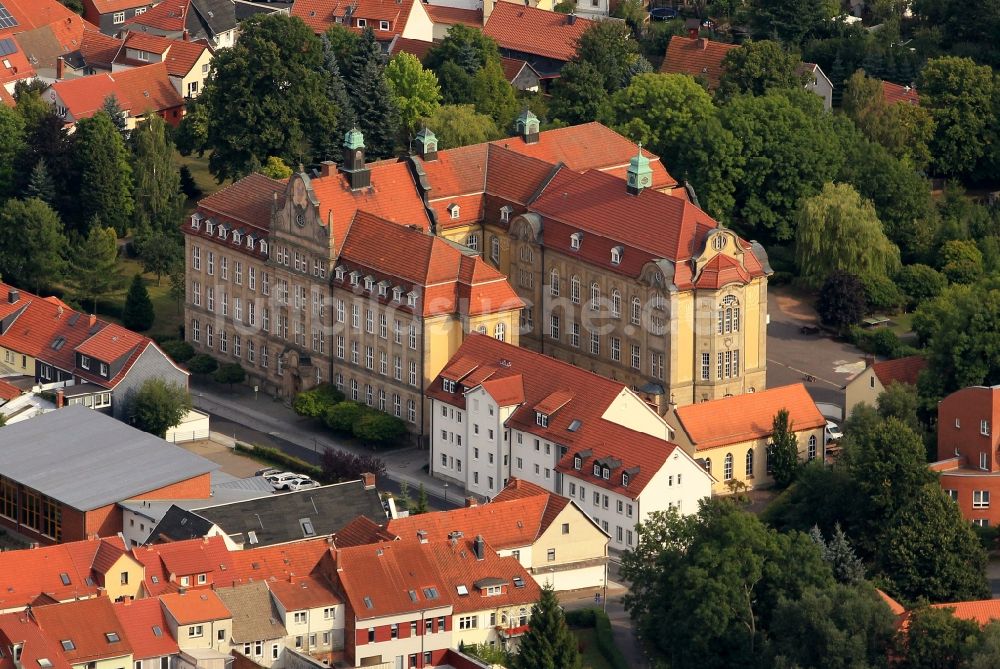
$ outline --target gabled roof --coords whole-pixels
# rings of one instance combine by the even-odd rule
[[[163,0],[146,12],[131,19],[127,23],[131,30],[141,30],[141,26],[146,26],[160,30],[172,32],[182,32],[185,28],[186,20],[191,8],[190,0]]]
[[[919,105],[919,95],[916,89],[909,86],[905,86],[882,80],[881,83],[884,96],[886,103],[890,104],[902,102],[910,104]]]
[[[176,483],[206,474],[218,468],[217,464],[134,428],[106,415],[81,406],[70,406],[0,429],[0,470],[9,478],[81,511],[92,510]],[[143,462],[142,468],[134,466],[135,462]]]
[[[60,601],[97,596],[100,586],[91,576],[92,561],[99,547],[105,540],[86,540],[31,549],[0,552],[0,574],[4,574],[4,581],[0,590],[0,610],[23,608],[40,596],[44,596],[53,601]]]
[[[325,537],[317,539],[235,551],[230,554],[231,566],[224,574],[216,574],[216,582],[225,585],[235,585],[257,581],[286,580],[296,577],[302,577],[315,573],[329,552],[331,545]]]
[[[0,37],[4,37],[10,34],[14,34],[59,22],[74,21],[81,22],[80,17],[56,0],[0,0],[7,11],[15,21],[17,25],[0,27]]]
[[[127,600],[114,604],[115,612],[132,646],[134,660],[151,659],[171,655],[178,654],[178,643],[171,635],[161,603],[158,598],[150,597],[145,599]]]
[[[46,659],[51,664],[51,669],[71,669],[71,665],[64,656],[58,641],[51,638],[42,631],[33,619],[21,612],[0,615],[0,647],[6,651],[0,654],[0,669],[20,669],[40,667]],[[9,651],[14,642],[23,644],[20,662],[15,663]]]
[[[9,401],[21,395],[23,391],[18,387],[4,380],[0,379],[0,400]]]
[[[100,14],[106,14],[148,5],[153,3],[149,0],[88,0]]]
[[[280,617],[275,609],[266,583],[259,582],[231,587],[218,588],[216,593],[232,614],[232,638],[234,643],[245,643],[254,641],[279,639],[287,635],[286,629],[280,621]]]
[[[718,87],[723,71],[723,59],[733,49],[738,48],[738,45],[712,41],[705,38],[693,38],[674,35],[670,40],[660,72],[667,73],[686,74],[696,78],[701,77],[708,81],[709,88],[713,90]]]
[[[802,383],[798,383],[676,408],[675,412],[681,427],[686,432],[697,451],[768,437],[772,432],[773,417],[782,409],[787,409],[792,430],[796,432],[824,427],[827,422]]]
[[[445,588],[450,591],[454,614],[496,609],[504,607],[530,607],[540,599],[541,589],[514,556],[500,557],[488,543],[482,545],[483,555],[479,560],[475,553],[475,537],[467,535],[453,540],[441,540],[420,544],[437,570]],[[500,594],[487,597],[483,591],[483,583],[501,586]]]
[[[702,269],[694,285],[700,289],[707,289],[716,290],[732,283],[747,284],[751,279],[750,273],[732,256],[720,253],[713,257]]]
[[[505,77],[509,82],[513,83],[514,79],[519,75],[524,68],[528,68],[534,72],[537,77],[540,74],[525,60],[503,57],[501,60],[501,66],[504,72]]]
[[[169,80],[166,64],[161,62],[112,73],[101,73],[78,78],[57,81],[51,85],[75,121],[92,116],[101,109],[105,99],[110,95],[115,95],[121,108],[133,117],[139,117],[149,111],[157,112],[182,106],[185,102]]]
[[[589,20],[556,12],[543,10],[509,2],[497,2],[494,7],[485,25],[483,32],[494,39],[502,49],[563,61],[569,61],[575,56],[577,41],[590,24]]]
[[[343,548],[347,547],[395,540],[397,537],[384,529],[366,516],[359,516],[339,530],[334,538],[336,546]]]
[[[291,9],[291,14],[300,18],[319,35],[336,23],[356,32],[363,30],[357,26],[357,19],[364,19],[373,30],[378,41],[387,41],[402,34],[414,5],[414,0],[354,0],[350,3],[343,0],[296,0]],[[384,20],[390,23],[389,30],[382,30],[379,22]]]
[[[83,38],[79,50],[85,64],[90,67],[110,69],[124,42],[106,35],[96,30],[86,30],[83,34]]]
[[[344,603],[341,597],[336,594],[325,578],[314,576],[294,576],[287,579],[268,581],[267,586],[273,595],[287,612],[316,608],[333,606]]]
[[[872,365],[873,372],[885,388],[894,381],[916,386],[920,372],[928,365],[926,359],[918,354],[886,361],[876,362]]]
[[[259,173],[254,173],[200,200],[198,204],[199,209],[209,214],[222,215],[233,221],[254,227],[258,235],[266,235],[270,225],[270,218],[276,195],[279,206],[283,205],[287,180],[276,180]]]
[[[172,617],[181,625],[229,619],[233,617],[231,611],[216,592],[210,589],[199,589],[161,594],[159,600]]]
[[[178,583],[170,581],[171,577],[193,576],[202,573],[206,574],[207,586],[220,582],[226,582],[224,577],[231,570],[232,558],[222,537],[214,536],[208,538],[153,545],[145,547],[136,547],[132,549],[132,556],[144,566],[145,574],[144,588],[153,596],[165,591],[176,589]],[[192,581],[190,586],[198,586],[197,581]]]
[[[112,601],[106,597],[96,598],[35,607],[33,614],[39,626],[50,639],[72,641],[74,649],[68,649],[63,644],[63,656],[73,665],[130,655],[134,651],[123,626],[116,615]]]
[[[433,42],[415,39],[405,38],[398,36],[392,40],[387,54],[391,57],[401,52],[409,53],[415,56],[422,61],[430,49],[434,46]]]
[[[132,354],[137,347],[145,345],[149,339],[145,337],[114,323],[110,323],[75,348],[77,352],[103,362],[113,363]]]
[[[210,51],[207,45],[201,42],[170,39],[140,32],[129,32],[125,39],[125,47],[157,54],[164,58],[169,76],[183,77],[189,74],[206,51]],[[134,61],[126,58],[126,54],[123,49],[118,55],[117,62],[134,65],[145,65],[140,61]]]
[[[932,608],[943,609],[949,609],[956,618],[974,621],[982,627],[992,622],[1000,619],[1000,600],[988,600],[969,601],[931,605]]]
[[[463,25],[476,28],[482,28],[483,24],[483,14],[482,9],[469,9],[439,5],[433,5],[425,3],[424,8],[432,22],[436,24],[447,25]]]
[[[448,590],[438,570],[421,544],[416,542],[397,541],[335,550],[338,580],[355,617],[362,620],[392,615],[397,615],[451,606],[456,594]]]
[[[148,11],[129,20],[127,24],[134,30],[142,30],[146,27],[179,35],[186,30],[191,40],[206,38],[214,38],[219,34],[236,28],[235,4],[230,0],[163,0]]]

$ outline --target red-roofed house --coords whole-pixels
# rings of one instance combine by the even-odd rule
[[[412,0],[358,0],[348,3],[337,0],[296,0],[291,10],[291,14],[300,18],[319,35],[333,25],[341,25],[359,33],[367,28],[373,29],[377,42],[388,43],[397,37],[406,39],[430,42],[434,39],[434,25],[423,2]]]
[[[327,653],[344,648],[344,601],[323,574],[292,576],[282,579],[267,580],[267,585],[278,613],[287,632],[286,646],[303,653],[316,654]]]
[[[73,126],[79,120],[90,117],[100,110],[109,94],[115,96],[126,118],[127,128],[133,128],[143,115],[149,112],[157,113],[169,123],[176,126],[180,122],[184,109],[184,99],[171,82],[166,64],[161,62],[113,73],[102,73],[55,82],[43,92],[42,97],[55,107],[68,126]]]
[[[179,94],[187,98],[196,98],[204,87],[204,82],[208,75],[213,54],[210,48],[204,43],[181,40],[175,40],[144,33],[128,32],[125,37],[124,44],[114,60],[113,71],[118,72],[159,62],[165,62],[169,79]]]
[[[718,88],[723,71],[723,60],[728,53],[739,45],[712,41],[706,38],[674,35],[670,40],[660,71],[664,73],[686,74],[705,82],[710,90]]]
[[[132,556],[144,566],[144,588],[151,597],[162,593],[176,591],[181,588],[199,589],[212,587],[216,584],[229,584],[233,558],[229,552],[223,537],[214,536],[201,539],[196,539],[132,548]]]
[[[930,468],[939,473],[939,484],[960,507],[963,517],[980,526],[1000,526],[1000,429],[1000,386],[972,386],[953,392],[938,403],[937,460]],[[998,504],[992,504],[992,499],[998,499]]]
[[[698,501],[710,494],[711,480],[704,470],[673,443],[671,426],[627,386],[550,357],[485,336],[469,337],[426,391],[432,405],[431,474],[458,482],[469,492],[490,498],[515,476],[573,499],[612,539],[614,548],[625,550],[635,545],[634,525],[655,511],[678,507],[682,513],[695,513]]]
[[[917,90],[908,85],[905,86],[882,80],[882,88],[885,100],[887,104],[902,103],[919,105],[919,96]]]
[[[877,362],[873,358],[868,360],[866,369],[850,380],[845,389],[845,417],[849,417],[859,404],[863,403],[875,408],[877,399],[893,382],[916,386],[920,372],[926,367],[926,359],[918,354],[901,358]]]
[[[482,8],[474,9],[425,3],[424,8],[433,24],[433,40],[439,41],[444,39],[453,25],[462,25],[478,29],[482,29],[484,22],[483,12]]]
[[[387,529],[403,541],[442,541],[461,534],[468,538],[481,534],[489,546],[501,556],[513,556],[540,583],[548,583],[559,591],[604,585],[608,537],[576,502],[523,479],[511,478],[504,489],[488,504],[479,504],[471,498],[463,508],[389,520]]]
[[[107,35],[113,35],[121,31],[126,23],[132,19],[150,10],[156,3],[149,0],[83,0],[84,10],[84,18],[91,23],[99,27],[100,31]]]
[[[549,11],[511,2],[495,2],[482,31],[497,42],[502,56],[525,60],[544,78],[549,79],[557,77],[562,67],[576,55],[576,42],[590,24],[590,20],[575,15]]]
[[[34,619],[22,613],[0,614],[0,669],[23,669],[27,667],[50,667],[54,669],[71,669],[72,664],[64,657],[59,641],[42,632]]]
[[[17,81],[38,78],[48,83],[56,78],[63,58],[74,60],[80,49],[85,32],[96,31],[94,27],[56,0],[2,0],[4,18],[0,22],[0,100],[9,101]]]
[[[353,130],[346,139],[344,164],[339,168],[327,161],[316,174],[298,173],[283,184],[258,175],[242,180],[202,201],[196,214],[183,227],[187,243],[189,289],[186,316],[188,337],[196,349],[245,363],[249,376],[266,391],[289,397],[320,382],[334,382],[350,396],[405,420],[413,433],[426,435],[429,409],[422,400],[422,387],[435,375],[467,333],[481,329],[515,341],[521,302],[502,274],[475,255],[426,232],[430,226],[427,207],[415,188],[407,163],[394,161],[366,164],[362,134]],[[331,322],[345,328],[327,335]],[[258,300],[274,291],[275,303]],[[249,324],[265,326],[264,332],[244,328]],[[288,312],[288,304],[299,305],[294,314]]]
[[[768,452],[774,417],[781,409],[788,410],[790,427],[798,439],[800,459],[810,461],[825,455],[825,420],[803,384],[800,383],[675,408],[666,418],[676,429],[677,443],[704,464],[704,468],[715,478],[714,493],[728,493],[733,482],[738,482],[750,489],[767,486],[772,482]]]
[[[76,669],[84,669],[91,666],[113,666],[132,667],[132,647],[124,627],[117,617],[111,600],[103,596],[91,599],[34,607],[32,614],[38,626],[49,640],[56,640],[61,644],[63,657]]]
[[[541,76],[529,63],[523,60],[505,57],[501,59],[501,64],[505,76],[512,86],[519,90],[533,92],[539,92],[541,81]]]
[[[176,39],[205,42],[213,49],[228,47],[234,45],[237,37],[237,24],[234,4],[232,0],[162,0],[151,9],[127,21],[125,25],[119,29]]]
[[[158,598],[163,608],[170,634],[176,640],[181,651],[189,649],[213,649],[227,654],[230,650],[232,641],[233,615],[213,589],[198,589],[162,594]]]
[[[132,646],[133,653],[134,669],[170,669],[170,658],[178,654],[179,648],[177,641],[171,634],[169,625],[162,605],[158,598],[152,597],[133,601],[128,600],[115,604],[114,611]]]

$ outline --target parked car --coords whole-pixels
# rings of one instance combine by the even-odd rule
[[[303,475],[287,472],[275,473],[277,474],[265,475],[264,477],[272,486],[276,486],[286,481],[299,478]]]
[[[834,422],[829,420],[826,422],[825,433],[827,442],[832,441],[839,441],[844,436],[839,426]]]
[[[650,18],[654,21],[662,21],[674,19],[679,17],[679,13],[677,9],[666,7],[660,7],[658,8],[654,8],[650,10]]]
[[[257,470],[254,475],[260,477],[266,477],[277,474],[281,473],[281,470],[273,467],[270,467]]]
[[[310,489],[319,487],[319,483],[306,477],[290,480],[284,484],[284,489],[288,491],[296,491]]]

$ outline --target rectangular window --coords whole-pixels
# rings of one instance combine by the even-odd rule
[[[710,353],[701,353],[701,380],[710,380]]]
[[[214,251],[208,251],[207,260],[207,273],[210,275],[214,275],[215,261]]]
[[[621,361],[621,342],[620,338],[614,337],[610,337],[611,359],[614,361]]]
[[[985,509],[990,507],[990,492],[987,490],[977,490],[973,492],[973,508],[978,509]]]
[[[560,337],[560,317],[554,314],[550,316],[550,338],[558,340]]]
[[[221,279],[228,280],[228,256],[220,256]]]
[[[115,12],[113,15],[113,24],[118,25],[125,23],[125,16],[126,16],[125,12]]]
[[[631,364],[632,368],[636,369],[640,369],[641,365],[641,349],[639,345],[633,344],[631,347]]]
[[[986,436],[990,436],[990,429],[988,420],[981,420],[981,428],[980,426],[981,435]]]
[[[251,265],[248,268],[248,288],[252,291],[256,291],[256,268]]]

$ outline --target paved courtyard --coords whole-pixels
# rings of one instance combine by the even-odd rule
[[[263,467],[259,462],[236,452],[229,446],[208,439],[176,444],[189,451],[221,465],[221,471],[237,478],[244,478],[253,476],[255,472]]]

